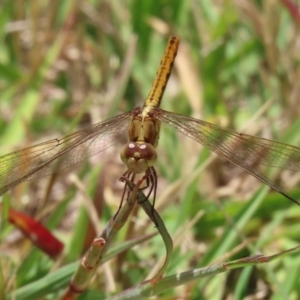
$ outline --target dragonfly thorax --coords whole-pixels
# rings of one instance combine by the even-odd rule
[[[136,174],[144,172],[150,167],[153,166],[156,161],[157,156],[155,148],[151,144],[143,142],[130,142],[124,146],[120,154],[121,159],[124,164],[126,164],[129,170]]]

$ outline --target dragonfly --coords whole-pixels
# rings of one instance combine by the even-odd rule
[[[300,149],[294,146],[270,140],[241,133],[212,124],[205,121],[166,111],[160,108],[161,101],[174,64],[180,41],[178,37],[170,37],[150,92],[144,103],[143,107],[137,107],[132,110],[91,126],[86,127],[76,132],[59,139],[54,139],[4,155],[0,157],[0,196],[22,182],[59,172],[91,156],[101,152],[116,144],[118,133],[124,128],[128,127],[128,143],[122,148],[120,156],[122,161],[127,167],[124,176],[134,182],[136,174],[145,174],[150,190],[148,197],[153,193],[154,203],[157,189],[157,176],[154,166],[158,156],[156,150],[158,143],[161,122],[173,128],[180,133],[189,137],[223,158],[241,168],[290,200],[300,205],[300,203],[273,181],[269,179],[257,168],[261,165],[296,171],[300,171]]]

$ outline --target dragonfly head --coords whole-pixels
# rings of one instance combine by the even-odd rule
[[[156,161],[157,156],[155,148],[150,144],[149,143],[141,142],[129,142],[128,144],[124,146],[120,154],[121,159],[124,164],[126,164],[129,170],[136,174],[145,172],[148,168],[149,167],[153,166]]]

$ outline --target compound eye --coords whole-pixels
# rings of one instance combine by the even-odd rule
[[[134,158],[135,154],[138,153],[138,149],[137,144],[132,142],[125,145],[122,149],[120,153],[120,156],[123,163],[127,165],[129,159]]]
[[[156,161],[157,157],[157,154],[155,149],[151,144],[147,143],[144,143],[139,145],[139,152],[142,158],[144,158],[147,162],[149,167],[154,165]]]

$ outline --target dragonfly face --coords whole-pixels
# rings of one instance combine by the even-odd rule
[[[148,168],[152,167],[156,161],[157,156],[155,148],[149,143],[139,142],[129,142],[123,149],[120,154],[122,162],[127,165],[128,170],[133,173],[138,174],[146,172]]]

